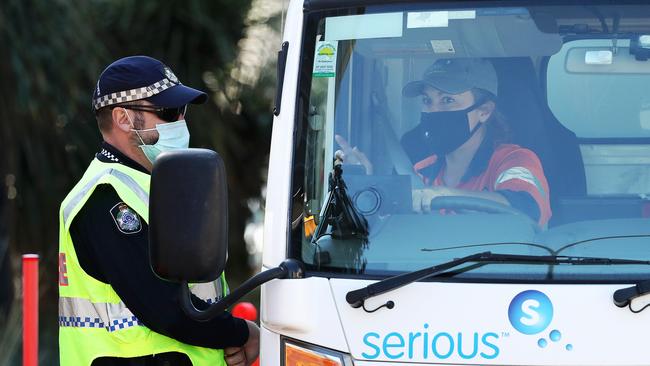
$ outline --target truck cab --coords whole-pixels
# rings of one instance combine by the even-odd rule
[[[290,2],[279,65],[281,82],[276,102],[265,217],[263,267],[271,269],[289,257],[305,265],[301,278],[272,280],[261,288],[261,360],[264,365],[482,364],[487,365],[650,365],[647,349],[650,295],[645,294],[650,278],[650,63],[650,5],[643,2],[535,2],[517,1],[483,2],[308,0]],[[413,159],[403,137],[421,124],[422,98],[406,98],[403,91],[406,84],[419,79],[437,60],[486,59],[495,69],[498,85],[496,104],[511,133],[509,142],[533,152],[543,168],[551,214],[547,223],[523,211],[454,198],[432,203],[430,212],[414,211],[412,191],[428,187],[423,176],[415,173]],[[353,150],[362,152],[367,161],[352,158]]]
[[[647,348],[650,322],[650,5],[643,1],[499,1],[291,0],[278,63],[278,93],[276,97],[265,209],[263,271],[203,312],[193,308],[187,285],[181,287],[184,310],[199,320],[218,314],[255,287],[261,285],[261,364],[274,366],[416,364],[517,365],[650,365]],[[215,152],[185,151],[163,153],[152,172],[150,236],[152,267],[160,277],[181,283],[214,281],[223,270],[227,256],[225,171]],[[460,179],[449,178],[460,151],[479,138]],[[461,108],[433,108],[429,104],[454,105],[461,93],[471,93],[474,105]],[[498,152],[504,152],[492,176],[473,188],[465,183],[487,175]],[[467,84],[471,73],[474,88],[453,91],[451,85]],[[441,72],[455,67],[455,79]],[[527,158],[513,163],[512,154]],[[482,72],[468,67],[480,63]]]

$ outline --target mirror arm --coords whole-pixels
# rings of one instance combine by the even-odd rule
[[[181,306],[185,313],[191,318],[198,321],[207,321],[217,316],[234,304],[244,296],[259,286],[274,279],[294,279],[303,278],[304,272],[302,262],[292,259],[287,259],[275,268],[259,273],[246,281],[239,287],[226,296],[215,303],[210,305],[206,310],[197,310],[191,299],[191,293],[187,281],[183,281],[180,288]]]

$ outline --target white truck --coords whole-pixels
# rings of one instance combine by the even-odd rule
[[[420,364],[502,365],[650,365],[650,240],[650,4],[646,1],[489,1],[291,0],[278,63],[278,84],[268,180],[262,272],[203,313],[186,304],[187,311],[201,319],[222,310],[261,283],[261,362],[264,366]],[[431,200],[431,213],[413,211],[412,191],[426,189],[402,136],[419,125],[422,99],[403,97],[403,86],[417,79],[436,61],[462,59],[485,59],[493,65],[498,81],[496,104],[511,133],[510,142],[535,152],[543,168],[552,213],[549,222],[511,206],[480,199],[454,196]],[[174,281],[204,282],[217,278],[227,258],[225,196],[225,173],[216,153],[191,150],[162,155],[153,171],[151,199],[152,265],[157,274]],[[173,176],[184,177],[183,187],[166,183]],[[525,174],[512,177],[529,183]]]

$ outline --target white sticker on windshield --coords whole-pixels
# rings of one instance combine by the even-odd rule
[[[431,45],[434,52],[434,53],[439,54],[451,54],[455,53],[455,48],[454,50],[453,44],[451,40],[430,40]]]
[[[403,30],[403,13],[397,12],[395,13],[365,14],[359,15],[343,16],[326,18],[325,29],[325,40],[329,41],[359,39],[386,38],[401,37]]]
[[[433,12],[409,12],[407,15],[407,28],[421,28],[444,27],[448,27],[449,15],[449,11],[435,11]]]
[[[449,11],[448,18],[449,19],[475,19],[476,17],[476,11],[474,10],[466,10],[462,11]]]
[[[316,44],[313,72],[313,77],[335,77],[338,41],[318,41]]]

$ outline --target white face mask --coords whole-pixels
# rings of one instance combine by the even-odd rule
[[[153,128],[149,129],[137,130],[132,127],[132,131],[134,131],[140,140],[142,144],[139,146],[143,151],[148,160],[153,164],[158,155],[163,152],[166,151],[181,149],[187,149],[189,145],[190,134],[185,119],[178,121],[158,124]],[[145,144],[139,132],[153,131],[158,130],[159,136],[158,141],[152,145]],[[127,117],[133,127],[133,123],[127,112]]]

